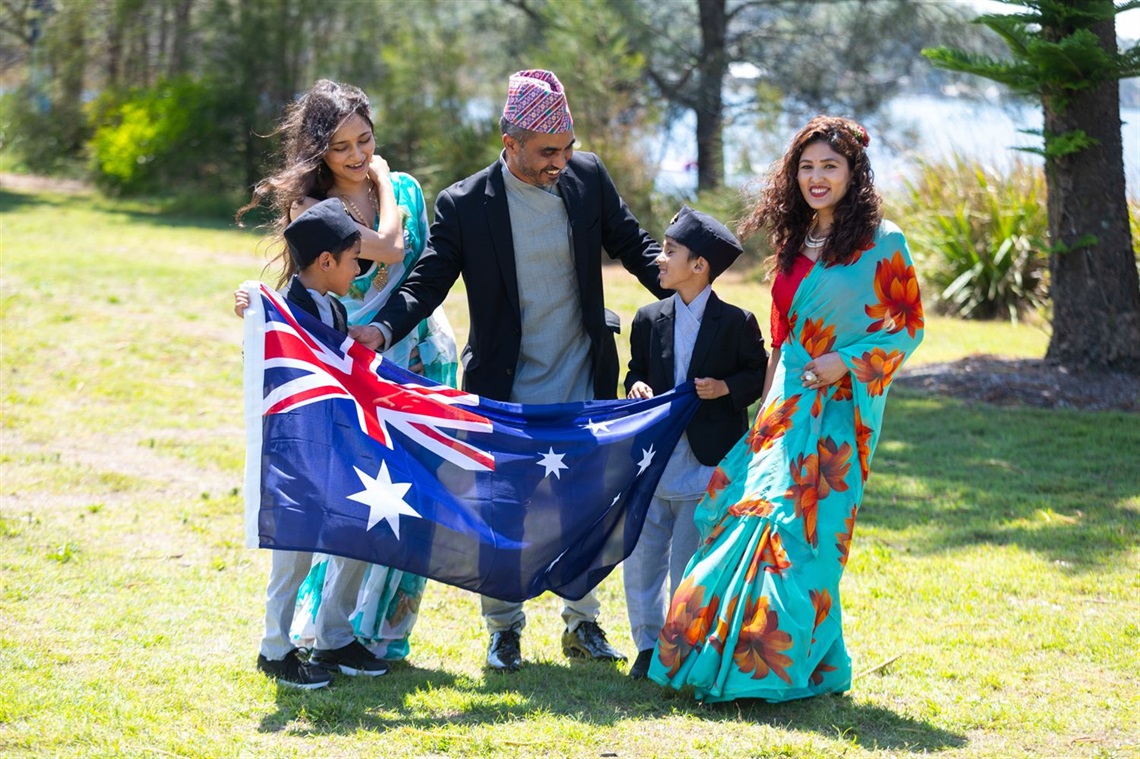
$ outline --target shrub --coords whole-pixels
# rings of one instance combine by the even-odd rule
[[[957,157],[948,162],[922,164],[918,179],[907,181],[900,221],[911,245],[934,308],[940,312],[975,319],[1008,318],[1015,321],[1045,305],[1047,298],[1048,254],[1048,229],[1044,173],[1040,168],[1018,160],[1007,174]]]
[[[234,125],[227,90],[208,81],[183,77],[162,82],[151,88],[104,92],[89,106],[90,120],[95,127],[90,149],[97,182],[108,188],[126,193],[178,193],[187,183],[202,191],[241,185],[238,146],[240,135]]]
[[[81,174],[84,167],[82,156],[84,144],[90,135],[90,131],[77,103],[63,101],[53,104],[46,94],[34,92],[25,85],[0,96],[0,149],[13,157],[22,168],[34,173],[74,175]]]

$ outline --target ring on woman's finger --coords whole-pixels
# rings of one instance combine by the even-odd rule
[[[804,372],[802,376],[803,380],[809,383],[816,383],[819,379],[818,377],[813,371],[809,370]]]

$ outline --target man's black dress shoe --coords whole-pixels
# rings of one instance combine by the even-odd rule
[[[512,630],[492,633],[490,640],[486,663],[489,668],[502,672],[513,672],[518,670],[522,665],[519,632]]]
[[[639,652],[634,663],[631,667],[628,674],[631,679],[636,680],[646,679],[652,660],[654,649],[646,649]]]
[[[626,661],[626,657],[608,643],[605,633],[597,623],[588,621],[582,623],[572,631],[567,630],[563,635],[562,640],[563,654],[568,657],[578,659],[591,659],[601,661]]]

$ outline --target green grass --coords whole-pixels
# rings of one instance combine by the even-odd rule
[[[528,604],[524,670],[509,678],[482,671],[485,635],[473,595],[434,583],[426,594],[409,664],[374,682],[339,681],[325,693],[281,691],[254,670],[268,554],[242,547],[241,327],[230,311],[234,285],[261,272],[257,235],[157,214],[145,204],[119,204],[88,196],[0,192],[0,404],[0,754],[13,757],[85,756],[881,757],[933,754],[949,757],[1126,757],[1139,752],[1140,593],[1138,543],[1140,425],[1135,415],[994,408],[895,392],[843,585],[847,638],[859,677],[848,695],[780,705],[750,703],[704,706],[605,666],[567,664],[560,652],[559,601],[548,595]],[[932,319],[918,361],[946,361],[974,352],[1039,357],[1048,338],[1038,328]],[[618,647],[631,654],[620,575],[602,584],[603,622]],[[717,284],[723,298],[752,308],[767,325],[768,287],[739,275]],[[607,270],[607,300],[628,321],[647,297],[623,270]],[[461,290],[444,307],[460,335],[467,329]]]

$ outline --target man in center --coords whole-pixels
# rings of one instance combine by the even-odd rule
[[[437,198],[428,247],[404,284],[368,326],[353,328],[352,337],[374,349],[398,340],[441,304],[459,276],[465,280],[471,331],[462,355],[464,389],[489,399],[529,404],[545,404],[616,398],[619,365],[614,335],[604,305],[601,264],[603,250],[637,277],[658,299],[670,294],[658,285],[656,260],[661,248],[641,227],[617,191],[602,161],[594,153],[576,152],[573,122],[562,85],[552,72],[528,69],[511,75],[500,125],[504,149],[497,162],[444,190]],[[597,620],[601,605],[593,591],[577,601],[565,600],[563,653],[570,658],[622,661],[626,658],[609,644]],[[520,635],[526,622],[522,604],[482,596],[482,610],[490,635],[487,665],[494,670],[513,671],[521,667]]]

